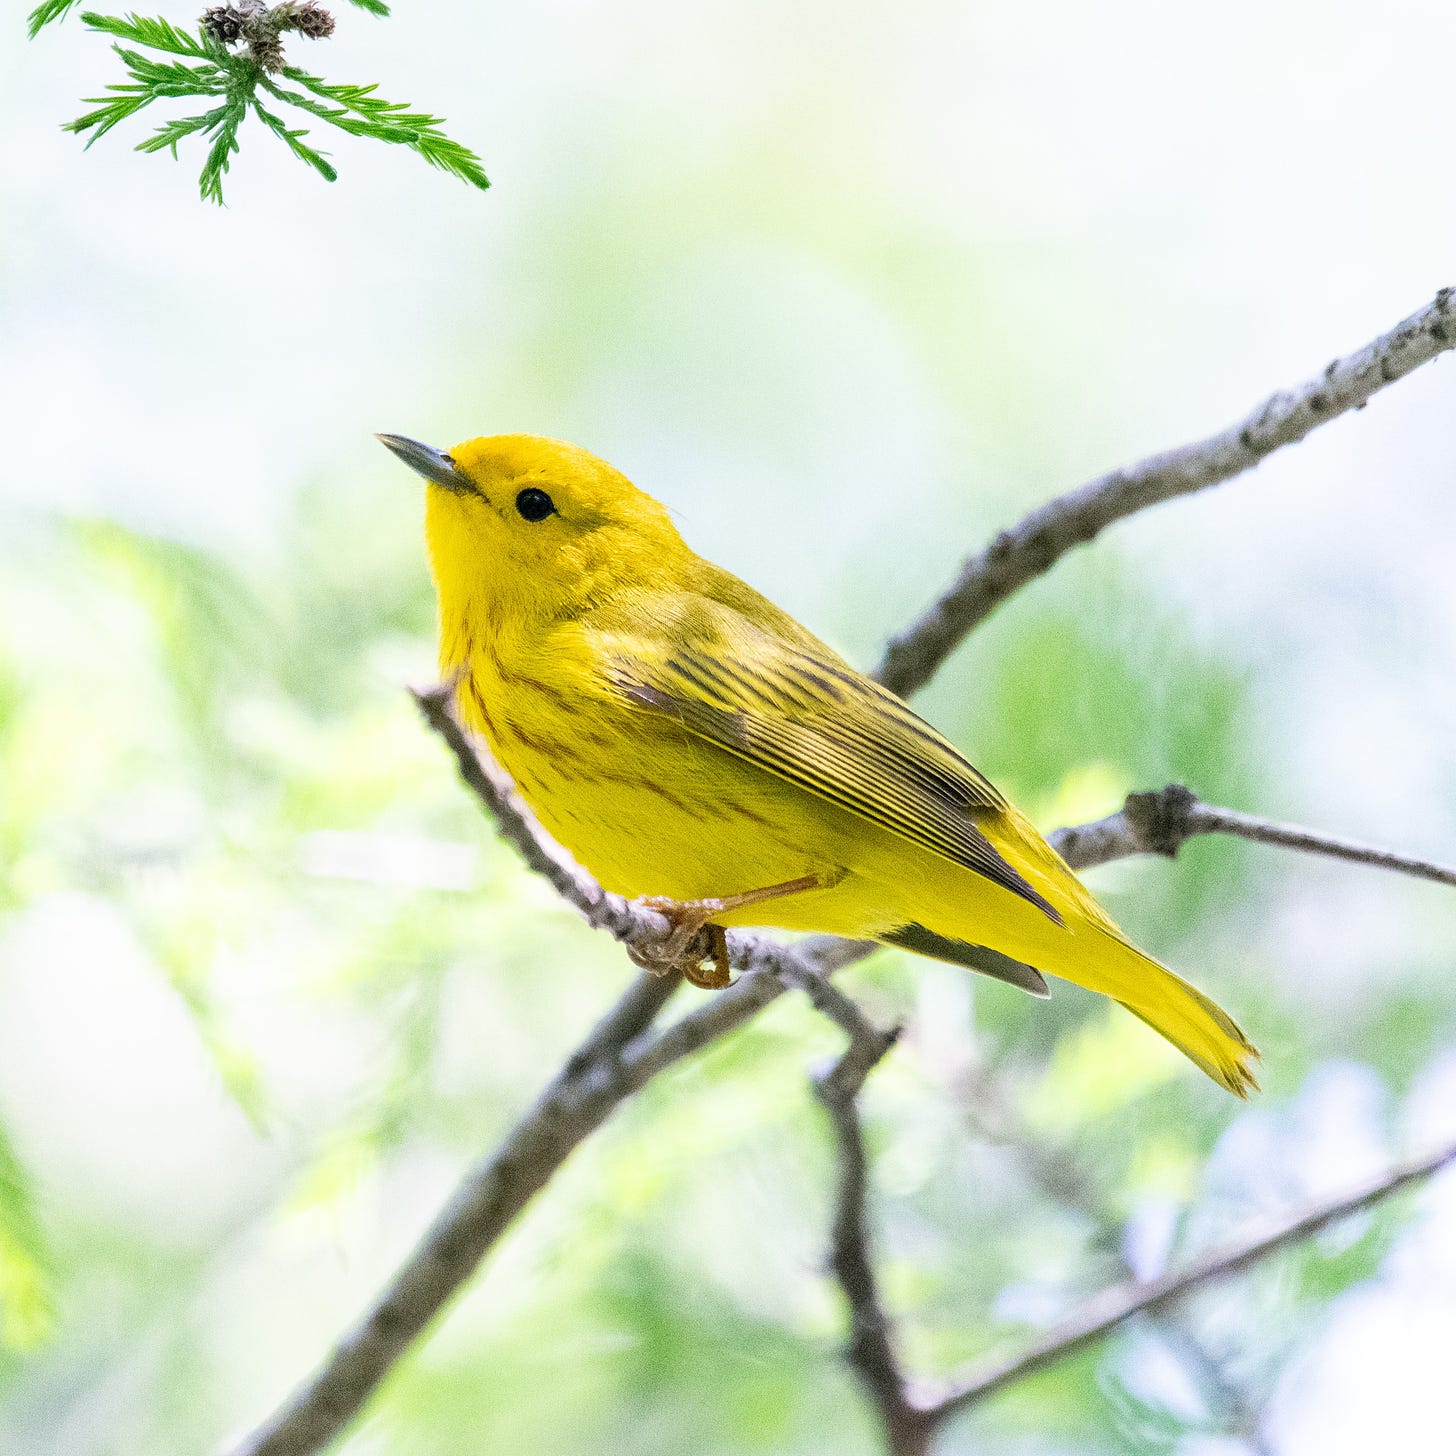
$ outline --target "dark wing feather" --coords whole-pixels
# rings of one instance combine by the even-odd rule
[[[715,634],[712,651],[680,648],[667,660],[650,665],[614,654],[611,671],[618,688],[638,707],[663,715],[693,733],[817,795],[960,864],[1033,903],[1059,924],[1062,917],[997,851],[977,826],[976,817],[1001,810],[1006,800],[972,765],[900,700],[842,664],[798,644],[791,645],[740,622],[732,633]],[[731,652],[726,644],[742,642],[746,634],[751,651]]]
[[[1037,969],[984,946],[939,936],[922,925],[912,922],[897,929],[884,937],[887,943],[936,959],[964,966],[1013,985],[1040,999],[1048,999],[1050,994],[1045,980]]]

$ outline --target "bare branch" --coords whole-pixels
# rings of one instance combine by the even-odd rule
[[[1431,303],[1355,353],[1331,362],[1317,378],[1268,398],[1241,421],[1204,440],[1161,453],[1099,477],[1033,511],[965,562],[953,586],[922,617],[890,643],[878,671],[879,680],[903,697],[923,685],[968,633],[1020,587],[1049,570],[1066,552],[1095,538],[1105,527],[1156,504],[1225,482],[1343,413],[1363,406],[1375,393],[1456,345],[1456,294],[1447,287]]]
[[[340,1432],[399,1358],[473,1271],[512,1221],[578,1145],[626,1098],[664,1070],[748,1021],[790,986],[800,988],[856,1041],[851,1016],[827,977],[873,951],[874,946],[817,936],[789,947],[764,936],[733,932],[728,937],[730,960],[742,974],[735,984],[652,1036],[644,1033],[679,982],[676,977],[639,976],[494,1152],[478,1163],[356,1329],[344,1338],[318,1372],[262,1427],[235,1449],[234,1456],[311,1456]],[[452,749],[463,777],[531,867],[544,875],[589,921],[627,943],[658,942],[668,933],[664,918],[606,893],[543,836],[512,792],[480,757],[452,713],[448,689],[416,694],[423,712]],[[1103,820],[1051,836],[1074,869],[1145,851],[1168,850],[1150,825],[1158,815],[1124,811]],[[1184,834],[1234,831],[1196,816]],[[1129,800],[1184,802],[1177,788]],[[1233,813],[1196,804],[1200,813],[1223,817]]]
[[[790,947],[764,936],[731,931],[727,944],[739,981],[651,1036],[646,1029],[679,982],[675,977],[638,976],[498,1147],[475,1167],[355,1330],[345,1337],[318,1372],[262,1427],[235,1449],[234,1456],[311,1456],[342,1430],[398,1359],[474,1270],[512,1221],[580,1143],[624,1100],[655,1076],[753,1018],[788,987],[800,987],[840,1025],[826,977],[870,953],[875,946],[815,936]],[[543,873],[592,924],[625,941],[660,939],[667,933],[663,918],[607,894],[544,839],[509,790],[496,781],[451,713],[448,696],[417,694],[427,717],[453,750],[464,778],[532,867]],[[1051,837],[1074,869],[1159,848],[1129,823],[1125,810],[1102,821],[1061,831]]]
[[[799,988],[851,1038],[845,1062],[868,1070],[883,1052],[883,1038],[825,977],[875,947],[826,937],[810,938],[792,949],[758,936],[733,933],[727,938],[732,964],[744,974],[738,982],[652,1039],[642,1035],[680,983],[680,977],[638,976],[497,1148],[473,1168],[358,1326],[341,1340],[322,1367],[264,1424],[233,1449],[233,1456],[311,1456],[339,1435],[395,1363],[473,1272],[509,1225],[570,1154],[624,1100],[657,1074],[750,1018],[789,987]],[[415,694],[425,715],[451,748],[464,779],[532,869],[544,875],[589,922],[627,944],[658,943],[669,933],[665,918],[609,895],[546,838],[497,772],[481,757],[453,714],[451,687]]]
[[[663,1070],[747,1021],[790,986],[805,990],[819,1008],[845,1025],[844,1011],[824,979],[874,948],[820,936],[789,947],[763,937],[733,932],[728,937],[729,960],[742,974],[738,983],[655,1035],[650,1027],[678,980],[639,977],[578,1049],[497,1149],[475,1166],[361,1322],[321,1367],[267,1423],[235,1448],[235,1456],[311,1456],[341,1432],[400,1356],[472,1273],[510,1223],[576,1147],[626,1098]],[[955,587],[931,612],[889,646],[880,679],[902,694],[921,686],[969,630],[1010,594],[1110,523],[1160,501],[1229,479],[1336,414],[1357,407],[1377,391],[1456,343],[1451,290],[1443,290],[1433,304],[1357,354],[1330,364],[1322,379],[1272,399],[1246,421],[1223,434],[1100,478],[1035,512],[966,564]],[[593,925],[633,948],[660,946],[671,931],[664,916],[605,892],[544,835],[498,770],[481,758],[453,715],[451,687],[415,694],[423,714],[454,752],[462,776],[521,856]],[[1096,825],[1064,831],[1057,843],[1074,868],[1163,847],[1140,840],[1125,810]],[[1261,825],[1263,838],[1415,872],[1400,856],[1378,857],[1279,826]],[[1184,833],[1250,833],[1246,817],[1198,805],[1199,812],[1221,820],[1190,818]],[[937,1418],[979,1397],[979,1386],[960,1392]],[[1426,878],[1445,879],[1451,872],[1426,865]]]
[[[651,1073],[634,1072],[618,1038],[643,1020],[654,999],[670,993],[674,983],[639,976],[498,1147],[469,1172],[433,1224],[381,1293],[362,1321],[342,1339],[323,1366],[261,1427],[234,1448],[234,1456],[310,1456],[335,1439],[425,1327],[469,1277],[508,1226],[569,1155]]]
[[[1111,1248],[1122,1279],[1135,1281],[1137,1274],[1118,1238],[1123,1219],[1109,1204],[1071,1146],[1049,1144],[1033,1132],[991,1068],[982,1066],[965,1069],[957,1098],[973,1128],[987,1140],[1012,1152],[1033,1185],[1046,1197],[1088,1220],[1101,1234],[1099,1241]],[[1255,1456],[1273,1456],[1262,1434],[1259,1409],[1228,1374],[1224,1361],[1198,1334],[1181,1324],[1178,1309],[1150,1313],[1161,1335],[1223,1413],[1230,1434],[1246,1441]]]
[[[1456,1143],[1451,1143],[1419,1158],[1400,1164],[1378,1179],[1335,1198],[1320,1201],[1271,1228],[1205,1254],[1180,1273],[1145,1282],[1134,1282],[1104,1291],[1081,1310],[1018,1356],[973,1374],[926,1410],[937,1424],[1009,1386],[1093,1344],[1135,1316],[1165,1308],[1209,1284],[1241,1272],[1285,1248],[1309,1238],[1335,1222],[1372,1207],[1399,1192],[1424,1181],[1456,1159]]]
[[[1129,795],[1122,810],[1097,822],[1055,832],[1050,840],[1067,861],[1082,869],[1139,853],[1154,853],[1172,857],[1190,837],[1207,834],[1222,834],[1375,867],[1456,887],[1456,867],[1367,845],[1201,802],[1185,786],[1169,785],[1162,790]]]
[[[877,1412],[890,1456],[926,1456],[936,1423],[912,1399],[894,1345],[892,1324],[880,1297],[867,1221],[868,1163],[856,1098],[868,1074],[895,1038],[878,1033],[865,1022],[865,1029],[852,1043],[838,1065],[815,1081],[816,1091],[828,1113],[834,1131],[838,1158],[838,1188],[831,1236],[830,1267],[850,1306],[850,1334],[845,1354]]]

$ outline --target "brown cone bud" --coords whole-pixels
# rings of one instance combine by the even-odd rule
[[[334,32],[335,24],[333,16],[314,0],[301,0],[293,9],[293,23],[295,28],[306,37],[314,39],[326,38]]]
[[[283,47],[277,36],[265,37],[250,39],[249,48],[252,57],[261,70],[268,73],[278,73],[284,68],[285,60]]]
[[[235,44],[241,38],[244,22],[244,15],[232,6],[215,6],[205,11],[200,22],[203,28],[215,39],[224,44]]]

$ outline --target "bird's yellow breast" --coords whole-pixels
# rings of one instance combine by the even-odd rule
[[[458,691],[465,725],[481,735],[546,829],[609,890],[627,896],[652,895],[681,900],[729,895],[817,873],[834,879],[866,832],[863,822],[779,782],[678,727],[637,712],[602,683],[582,678],[579,664],[587,655],[571,651],[559,634],[540,646],[501,636],[473,644]],[[820,924],[814,896],[798,909]]]

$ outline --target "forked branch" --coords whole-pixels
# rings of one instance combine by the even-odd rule
[[[799,988],[851,1034],[851,1055],[878,1044],[854,1033],[854,1009],[825,979],[873,948],[820,936],[788,947],[766,937],[734,932],[727,938],[731,962],[742,974],[737,983],[661,1030],[652,1024],[677,985],[675,978],[638,977],[565,1064],[499,1147],[477,1164],[355,1329],[346,1335],[320,1369],[260,1428],[234,1448],[234,1456],[312,1456],[340,1433],[395,1363],[469,1277],[509,1225],[570,1154],[623,1101],[661,1072],[749,1020],[787,988]],[[953,589],[918,623],[891,645],[879,675],[901,694],[921,686],[972,627],[1015,591],[1107,525],[1151,505],[1228,479],[1456,344],[1456,306],[1446,289],[1433,303],[1357,353],[1331,364],[1318,380],[1269,400],[1245,421],[1220,435],[1107,475],[1043,507],[967,563]],[[453,715],[450,688],[416,694],[421,710],[451,748],[464,779],[526,861],[593,925],[632,947],[661,942],[669,932],[665,918],[606,893],[542,834],[498,771],[481,758]],[[1333,1208],[1317,1209],[1277,1235],[1204,1261],[1176,1280],[1120,1291],[1013,1363],[973,1377],[922,1416],[931,1424],[1096,1338],[1142,1309],[1171,1301],[1433,1171],[1456,1152],[1452,1148]],[[1197,833],[1225,832],[1366,862],[1449,883],[1452,871],[1192,802],[1178,821],[1177,843]],[[1131,799],[1122,812],[1096,824],[1063,831],[1055,842],[1074,869],[1141,852],[1171,852],[1177,844],[1151,831]],[[869,1269],[867,1246],[856,1272],[852,1237],[863,1236],[864,1152],[852,1092],[845,1103],[826,1098],[849,1162],[840,1193],[861,1211],[839,1230],[852,1279]],[[1165,809],[1175,809],[1185,791],[1164,790]],[[854,1072],[861,1081],[883,1047]],[[896,1456],[925,1449],[904,1443]]]
[[[915,1381],[904,1373],[894,1349],[891,1321],[879,1296],[867,1228],[867,1159],[854,1098],[864,1080],[862,1075],[837,1096],[823,1095],[832,1117],[839,1151],[840,1185],[831,1244],[831,1267],[851,1307],[851,1334],[847,1357],[870,1396],[880,1420],[891,1456],[923,1456],[944,1424],[958,1413],[1098,1342],[1138,1315],[1159,1312],[1213,1283],[1235,1275],[1345,1219],[1425,1181],[1456,1160],[1456,1141],[1392,1168],[1382,1176],[1339,1195],[1321,1200],[1199,1257],[1180,1272],[1149,1281],[1132,1281],[1106,1290],[1019,1354],[968,1373],[933,1400],[915,1399]]]
[[[789,948],[765,936],[732,931],[729,936],[730,959],[742,975],[736,984],[659,1031],[650,1031],[654,1018],[678,986],[678,980],[642,973],[591,1032],[500,1146],[468,1173],[452,1199],[353,1332],[346,1336],[318,1372],[262,1427],[235,1449],[234,1456],[309,1456],[327,1444],[348,1423],[394,1364],[469,1277],[505,1230],[575,1148],[624,1101],[654,1077],[750,1020],[788,988],[800,988],[864,1050],[874,1042],[854,1033],[855,1008],[826,978],[872,951],[872,946],[817,936]],[[625,942],[669,933],[663,918],[605,893],[544,836],[500,775],[481,755],[455,719],[449,690],[416,694],[423,713],[451,747],[463,778],[532,868],[543,874],[590,923]],[[1105,820],[1061,831],[1051,837],[1074,869],[1165,848],[1129,822],[1126,809]],[[836,1136],[858,1135],[858,1114],[851,1108],[849,1121],[836,1120]],[[903,1441],[917,1428],[914,1417],[903,1418]],[[848,1191],[863,1199],[863,1179],[857,1176]],[[1210,817],[1233,813],[1200,805]],[[862,1063],[867,1073],[882,1051]],[[1210,821],[1196,832],[1219,832]]]

